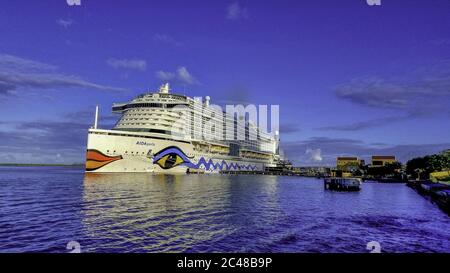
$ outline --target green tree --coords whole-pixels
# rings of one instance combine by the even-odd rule
[[[441,171],[450,169],[450,153],[444,152],[439,154],[429,155],[422,157],[414,158],[408,161],[406,167],[406,173],[417,179],[418,171],[420,171],[420,175],[422,179],[427,179],[432,172]]]
[[[383,166],[377,167],[372,167],[367,170],[367,174],[370,175],[377,177],[395,177],[399,176],[402,166],[400,162],[393,162],[395,163],[390,163]]]

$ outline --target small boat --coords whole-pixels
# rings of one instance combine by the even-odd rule
[[[361,184],[362,182],[360,178],[348,178],[333,177],[329,178],[325,178],[324,181],[324,188],[328,190],[345,191],[359,191],[361,188]]]

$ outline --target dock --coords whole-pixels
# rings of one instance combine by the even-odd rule
[[[359,191],[361,188],[361,179],[357,178],[346,178],[336,177],[333,177],[329,178],[325,178],[324,181],[324,187],[326,190],[347,191]]]
[[[442,183],[433,182],[425,180],[409,180],[406,185],[413,189],[421,195],[435,203],[440,208],[445,212],[450,215],[450,185]]]
[[[258,170],[223,170],[218,173],[223,174],[236,175],[240,174],[253,175],[268,175],[287,176],[302,176],[298,173],[285,171],[281,171],[265,170],[264,171]]]

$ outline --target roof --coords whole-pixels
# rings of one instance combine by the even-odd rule
[[[395,160],[395,156],[372,156],[372,159],[391,159]]]
[[[356,157],[337,157],[337,160],[358,160],[358,158]]]

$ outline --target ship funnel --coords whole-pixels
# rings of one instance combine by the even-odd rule
[[[170,90],[169,83],[164,83],[166,84],[161,85],[159,89],[159,93],[167,93],[165,94],[169,93]]]

